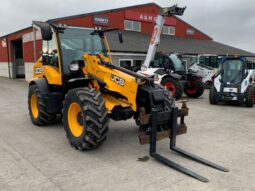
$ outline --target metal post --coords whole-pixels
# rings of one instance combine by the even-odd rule
[[[171,150],[174,146],[175,148],[176,143],[177,129],[177,123],[178,113],[178,109],[179,108],[175,107],[172,109],[171,122],[171,131],[170,144],[170,148]]]
[[[157,113],[153,108],[152,111],[151,115],[152,121],[151,119],[152,123],[151,128],[150,143],[150,155],[153,156],[153,154],[157,153],[156,152],[156,148],[157,134],[158,118]]]
[[[11,79],[10,65],[10,60],[9,49],[9,45],[8,38],[7,35],[5,39],[6,41],[7,54],[8,64],[8,71],[9,79]]]

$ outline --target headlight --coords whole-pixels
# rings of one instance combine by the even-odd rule
[[[69,66],[70,71],[75,72],[79,70],[79,64],[78,63],[77,63],[70,64],[70,68]]]
[[[141,71],[146,71],[148,69],[147,66],[143,65],[141,67]]]

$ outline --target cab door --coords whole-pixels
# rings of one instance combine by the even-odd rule
[[[61,65],[60,63],[59,50],[58,48],[56,35],[55,32],[52,39],[47,41],[43,40],[42,49],[42,55],[40,59],[37,62],[34,67],[34,77],[45,77],[50,85],[62,85]]]

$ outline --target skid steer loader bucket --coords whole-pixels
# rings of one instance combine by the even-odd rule
[[[184,122],[184,117],[188,115],[188,109],[184,101],[181,110],[176,107],[172,108],[172,110],[167,112],[159,112],[154,109],[152,110],[151,114],[147,115],[141,116],[141,123],[147,124],[150,123],[151,125],[151,135],[149,136],[140,135],[140,143],[143,144],[150,143],[150,156],[157,160],[161,163],[167,166],[185,174],[203,182],[208,182],[210,181],[206,178],[170,160],[157,153],[156,146],[157,140],[160,140],[166,137],[170,137],[170,150],[171,150],[189,159],[203,164],[219,170],[224,172],[228,172],[229,170],[223,167],[186,151],[177,147],[176,144],[176,136],[180,134],[186,133],[187,128]],[[165,123],[163,122],[168,120],[169,131],[165,132],[158,132],[157,128],[159,124]],[[180,118],[180,122],[178,125],[177,119]]]

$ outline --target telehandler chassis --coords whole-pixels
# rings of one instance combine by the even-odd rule
[[[195,173],[160,155],[156,151],[156,141],[165,138],[170,138],[170,149],[190,159],[212,167],[227,173],[227,169],[185,151],[176,146],[176,135],[187,133],[187,128],[183,118],[188,115],[188,109],[185,102],[183,102],[182,108],[178,109],[175,105],[175,99],[168,94],[170,93],[161,87],[154,84],[154,79],[147,78],[138,74],[118,66],[112,64],[111,57],[105,51],[108,44],[104,33],[114,29],[97,30],[79,27],[70,27],[63,25],[57,25],[52,23],[34,22],[33,27],[41,31],[42,39],[47,42],[46,51],[34,66],[33,73],[34,78],[29,83],[28,103],[31,120],[35,125],[41,126],[46,125],[54,121],[57,114],[62,114],[63,124],[68,140],[73,147],[79,150],[89,150],[97,148],[106,140],[108,129],[109,118],[117,121],[129,119],[133,117],[139,125],[139,136],[141,144],[150,144],[150,156],[169,167],[204,182],[208,182],[208,179]],[[175,6],[162,9],[160,17],[177,15],[181,15],[185,8],[181,8]],[[73,37],[82,44],[81,49],[74,46]],[[49,41],[56,42],[56,49],[50,50]],[[119,31],[119,38],[121,43],[122,36]],[[87,45],[92,45],[88,53]],[[180,123],[176,123],[178,118],[180,118]],[[86,44],[89,39],[90,43]]]

